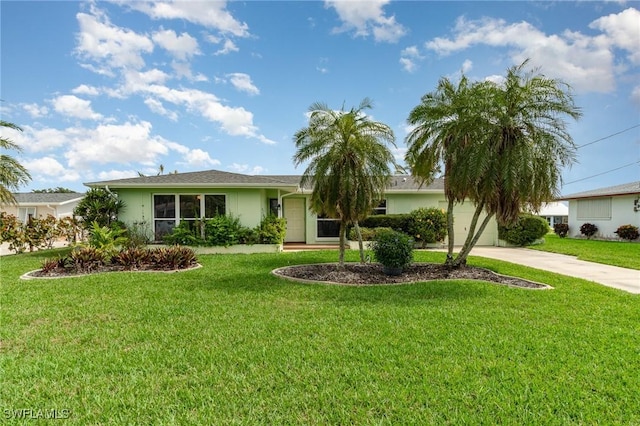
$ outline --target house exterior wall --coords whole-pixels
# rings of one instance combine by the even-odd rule
[[[19,217],[19,209],[24,208],[31,208],[35,209],[35,213],[34,217],[39,218],[45,218],[49,215],[52,215],[58,219],[69,216],[73,216],[73,211],[79,202],[73,202],[61,205],[53,205],[49,206],[45,205],[30,204],[10,205],[2,205],[1,211],[14,216]]]
[[[611,219],[593,218],[578,218],[578,199],[569,200],[569,235],[573,237],[581,237],[580,228],[584,223],[592,223],[598,227],[598,236],[604,238],[618,238],[614,232],[622,225],[630,224],[635,226],[640,227],[640,211],[634,213],[634,202],[640,195],[631,195],[592,198],[595,200],[611,199]]]

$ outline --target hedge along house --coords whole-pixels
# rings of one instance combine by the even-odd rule
[[[300,188],[300,175],[248,175],[212,170],[206,171],[142,177],[88,183],[84,185],[94,188],[104,188],[116,194],[126,204],[118,218],[126,224],[146,223],[155,240],[159,241],[183,220],[190,221],[209,218],[221,214],[234,215],[244,226],[255,227],[268,213],[283,217],[287,220],[286,243],[324,244],[338,242],[339,222],[335,219],[317,216],[309,210],[310,188]],[[394,176],[384,198],[375,210],[376,214],[408,213],[420,207],[434,207],[446,210],[447,204],[441,179],[428,186],[420,186],[411,176]],[[468,202],[456,206],[454,211],[455,221],[455,241],[460,245],[464,242],[475,206]],[[497,224],[492,221],[479,240],[478,245],[494,245],[497,241]]]
[[[605,238],[617,238],[615,232],[620,226],[629,224],[640,227],[640,181],[571,194],[561,197],[560,200],[569,201],[569,224],[571,236],[580,236],[580,227],[585,223],[591,223],[598,227],[598,236]]]
[[[44,218],[51,215],[58,219],[73,216],[73,211],[85,195],[82,193],[13,193],[17,204],[4,204],[0,206],[1,211],[14,215],[23,223],[27,223],[30,218]]]

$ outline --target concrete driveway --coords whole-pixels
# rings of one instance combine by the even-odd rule
[[[473,247],[470,255],[496,259],[531,267],[573,277],[580,278],[636,294],[640,294],[640,270],[635,270],[579,260],[576,257],[523,248],[483,247]]]

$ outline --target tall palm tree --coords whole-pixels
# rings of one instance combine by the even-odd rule
[[[549,201],[558,195],[561,179],[561,170],[575,161],[576,147],[567,129],[566,118],[579,119],[581,112],[574,102],[569,86],[561,81],[548,78],[534,71],[526,71],[528,60],[519,65],[509,68],[504,83],[473,83],[468,92],[459,90],[451,96],[459,108],[445,118],[439,118],[449,123],[427,135],[426,143],[422,138],[411,139],[411,134],[406,141],[411,145],[406,156],[408,161],[419,175],[428,177],[428,164],[421,164],[422,158],[432,155],[445,164],[445,179],[451,189],[447,194],[450,209],[462,194],[475,203],[476,207],[465,242],[456,258],[452,258],[452,239],[450,235],[447,263],[453,266],[465,265],[468,255],[493,216],[501,224],[510,224],[516,221],[524,206],[537,211],[543,202]],[[433,128],[433,116],[421,112],[416,107],[410,116],[419,127]],[[430,141],[439,139],[455,141],[448,145],[435,145]],[[477,228],[478,220],[484,211],[487,215]]]
[[[20,164],[17,160],[8,154],[2,153],[0,156],[0,203],[6,203],[15,204],[16,201],[12,191],[17,191],[21,185],[25,184],[32,178],[25,167]],[[4,137],[0,137],[0,148],[3,150],[13,150],[18,152],[22,152],[22,148],[10,140]],[[5,127],[19,131],[23,131],[20,127],[12,123],[0,119],[0,127]]]
[[[423,96],[420,104],[410,112],[408,122],[413,128],[406,138],[408,148],[405,158],[412,174],[424,184],[430,184],[438,174],[443,173],[445,196],[448,202],[447,217],[448,243],[447,264],[453,264],[454,234],[454,224],[453,209],[455,204],[462,202],[469,197],[478,176],[483,172],[479,163],[470,160],[468,156],[469,148],[473,141],[480,137],[479,133],[485,118],[477,112],[482,110],[481,104],[485,98],[486,86],[477,83],[473,84],[464,75],[456,85],[446,78],[440,79],[436,90]]]
[[[363,111],[372,108],[372,102],[366,97],[357,108],[337,111],[330,109],[325,103],[313,103],[309,109],[309,125],[295,133],[294,140],[297,150],[293,158],[296,166],[308,161],[309,163],[301,179],[301,185],[311,184],[313,188],[311,196],[310,209],[317,214],[339,219],[340,223],[340,266],[344,265],[344,256],[346,241],[346,229],[352,223],[359,235],[358,222],[368,216],[383,197],[385,188],[389,185],[392,174],[390,166],[396,164],[393,156],[388,148],[387,143],[395,147],[395,139],[392,129],[385,124],[371,120]],[[361,237],[359,236],[361,262],[365,260]]]

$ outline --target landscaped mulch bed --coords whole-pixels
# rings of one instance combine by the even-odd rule
[[[416,263],[406,268],[404,272],[398,276],[385,275],[382,265],[376,264],[347,263],[340,269],[337,263],[326,263],[324,264],[297,265],[280,268],[273,271],[275,275],[299,281],[349,285],[367,285],[398,284],[420,282],[435,280],[452,279],[480,280],[505,285],[530,289],[550,289],[548,285],[537,283],[520,278],[500,275],[487,269],[471,266],[467,266],[451,269],[443,264],[423,263]]]

